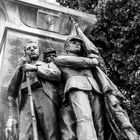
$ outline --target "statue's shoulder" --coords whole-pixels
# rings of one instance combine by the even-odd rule
[[[39,65],[46,65],[48,64],[42,61],[37,61],[36,64]]]
[[[48,63],[41,61],[39,61],[35,64],[38,65],[43,65],[46,66],[44,65],[49,66],[57,66],[52,62]]]

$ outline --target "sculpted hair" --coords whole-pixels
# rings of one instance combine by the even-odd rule
[[[81,50],[78,55],[81,56],[86,56],[86,52],[84,48],[85,48],[85,44],[83,43],[84,42],[76,39],[73,39],[79,42],[81,42]],[[65,44],[64,49],[66,52],[67,54],[69,50],[69,44],[70,44],[72,40],[71,40]]]
[[[31,40],[29,41],[28,41],[24,47],[24,52],[26,55],[26,48],[27,44],[34,43],[39,47],[39,51],[41,54],[41,50],[39,44],[36,42]]]

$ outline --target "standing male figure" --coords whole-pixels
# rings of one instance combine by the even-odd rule
[[[96,125],[93,121],[90,98],[93,94],[94,96],[95,103],[93,106],[96,104],[95,110],[99,113],[94,117],[98,117],[98,122],[96,123],[100,122],[100,128],[98,128],[99,133],[100,132],[98,137],[102,137],[102,140],[103,140],[104,136],[103,121],[103,114],[100,113],[103,111],[99,111],[102,109],[99,102],[100,99],[97,93],[100,93],[100,90],[97,84],[92,75],[92,71],[89,69],[98,65],[99,61],[95,58],[91,59],[89,58],[83,57],[83,51],[82,40],[77,36],[73,36],[75,37],[68,38],[67,42],[66,40],[65,48],[64,48],[67,54],[68,55],[58,56],[55,60],[55,64],[59,67],[62,72],[62,76],[64,77],[65,82],[64,97],[67,98],[71,105],[75,115],[77,123],[77,134],[78,140],[97,140],[97,135],[94,124],[95,125]]]
[[[103,62],[97,49],[85,36],[79,28],[78,26],[76,30],[79,36],[80,37],[74,36],[67,39],[65,46],[65,50],[68,54],[65,56],[58,56],[55,62],[57,66],[61,69],[65,82],[65,88],[64,92],[65,98],[68,98],[74,111],[77,122],[77,134],[78,140],[105,140],[106,138],[110,140],[116,139],[111,136],[113,135],[108,135],[105,139],[104,120],[104,114],[106,114],[107,119],[110,126],[115,135],[118,140],[123,139],[129,140],[133,140],[137,139],[137,133],[131,124],[128,116],[125,110],[121,107],[121,103],[125,101],[125,97],[121,94],[117,88],[113,83],[102,70],[106,70],[103,67]]]
[[[64,102],[62,95],[63,96],[64,83],[63,80],[62,82],[63,78],[57,85],[58,94],[57,99],[59,99],[59,109],[58,107],[59,115],[59,128],[61,139],[62,140],[74,140],[78,139],[76,138],[75,129],[74,130],[75,126],[75,121],[73,112],[68,102]],[[43,61],[47,63],[54,63],[56,56],[57,58],[56,50],[55,50],[52,48],[47,48],[43,54]]]
[[[60,76],[61,72],[60,71],[56,66],[55,64],[51,63],[45,63],[41,61],[39,61],[40,49],[37,43],[31,41],[26,44],[26,45],[24,50],[27,57],[22,57],[14,73],[12,78],[8,89],[9,97],[9,103],[10,101],[12,105],[13,104],[15,100],[19,95],[19,91],[20,89],[21,96],[21,100],[19,106],[19,140],[31,140],[32,138],[32,125],[30,109],[29,97],[28,95],[26,77],[25,73],[27,72],[29,73],[30,83],[32,94],[34,104],[34,108],[37,121],[37,126],[38,130],[41,130],[41,140],[60,140],[58,131],[57,118],[56,119],[57,113],[56,105],[57,103],[56,96],[57,92],[55,87],[54,84],[55,83],[60,81]]]

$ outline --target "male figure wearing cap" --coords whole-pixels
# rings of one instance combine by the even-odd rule
[[[83,55],[82,41],[78,36],[74,36],[76,37],[69,38],[67,42],[66,43],[65,48],[67,55],[65,56],[58,56],[55,60],[55,64],[59,67],[62,72],[62,76],[64,77],[65,82],[64,97],[70,101],[70,103],[73,109],[76,119],[77,123],[77,134],[78,140],[97,140],[97,136],[93,121],[91,106],[90,99],[93,92],[94,91],[95,95],[100,92],[98,85],[94,79],[91,72],[90,67],[94,67],[98,65],[99,63],[97,59],[95,58],[91,59],[87,58],[84,58]],[[96,99],[95,97],[95,102],[99,102],[100,98],[99,100],[98,95]],[[102,122],[102,118],[103,118],[99,110],[100,117],[100,121]],[[100,135],[103,135],[103,129],[99,128],[101,131]],[[97,103],[98,107],[96,107],[100,109],[100,103]],[[101,122],[101,127],[102,127],[102,123]]]
[[[121,107],[118,98],[125,99],[121,93],[120,93],[116,87],[105,74],[104,71],[102,63],[103,62],[96,47],[91,43],[77,27],[76,30],[80,37],[76,36],[71,37],[67,40],[64,48],[67,54],[66,56],[61,56],[57,57],[55,62],[57,66],[61,69],[64,79],[66,83],[64,92],[66,100],[68,98],[74,111],[77,122],[77,134],[78,140],[105,140],[104,117],[105,112],[104,110],[105,108],[107,112],[111,117],[109,123],[113,121],[112,125],[116,125],[113,130],[115,134],[117,131],[116,137],[120,140],[121,136],[126,139],[133,140],[137,137],[136,131],[130,123],[129,119],[125,111]],[[120,124],[116,124],[116,119]],[[105,100],[106,104],[103,104]],[[117,133],[123,133],[122,135]],[[111,116],[112,114],[116,116]],[[106,137],[114,139],[111,137]],[[110,113],[109,111],[113,111]],[[84,43],[84,45],[81,44]],[[107,109],[106,106],[104,106],[107,105]]]
[[[60,70],[53,64],[47,64],[41,61],[39,61],[40,49],[37,43],[31,41],[26,44],[24,51],[26,56],[22,57],[13,75],[8,89],[10,105],[14,105],[14,102],[16,98],[17,98],[19,94],[19,89],[21,94],[21,99],[19,107],[19,140],[31,140],[33,139],[32,134],[32,125],[30,109],[29,98],[27,88],[27,83],[26,79],[25,72],[29,72],[30,85],[32,93],[33,100],[35,113],[37,121],[37,129],[39,133],[39,139],[44,140],[59,140],[58,125],[57,126],[56,109],[57,101],[55,96],[56,92],[56,89],[53,83],[61,81],[60,80],[61,73]]]
[[[74,140],[78,138],[76,138],[75,129],[73,129],[75,126],[75,121],[72,109],[69,104],[69,103],[64,101],[62,95],[63,97],[64,82],[61,80],[57,86],[58,94],[56,95],[57,99],[58,101],[59,99],[58,110],[58,115],[57,113],[59,120],[58,119],[59,123],[58,121],[59,125],[59,128],[61,140]],[[56,52],[57,51],[52,48],[47,48],[45,52],[43,54],[43,61],[47,63],[47,64],[51,63],[55,63],[54,62],[57,55]]]
[[[52,48],[48,48],[44,51],[43,56],[43,61],[47,63],[53,63],[55,58],[56,58],[56,50]]]

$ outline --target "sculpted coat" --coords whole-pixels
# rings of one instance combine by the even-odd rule
[[[121,106],[125,98],[120,92],[117,88],[101,69],[99,67],[95,67],[92,63],[92,59],[87,58],[85,57],[65,56],[58,56],[56,59],[56,65],[58,65],[64,74],[64,78],[67,79],[67,80],[64,93],[66,98],[66,94],[70,89],[75,88],[79,88],[85,90],[93,88],[96,93],[101,95],[102,97],[101,99],[103,100],[104,108],[106,110],[102,110],[102,113],[104,113],[110,127],[104,126],[108,129],[111,130],[111,134],[108,130],[108,132],[105,131],[106,138],[103,139],[112,140],[116,139],[121,140],[135,140],[133,139],[137,137],[136,131],[131,124],[128,116],[126,112]],[[98,105],[94,106],[92,104],[92,111],[94,111]],[[98,117],[97,119],[96,117],[96,122],[101,122],[100,117]],[[77,73],[71,69],[71,68],[75,68],[77,69]],[[88,81],[89,84],[85,84],[85,81]],[[100,116],[100,111],[99,114],[95,115]],[[96,124],[95,122],[95,126],[96,128]],[[76,78],[72,78],[75,77],[76,75]],[[91,71],[89,69],[90,67]],[[113,136],[112,134],[113,131]]]
[[[51,63],[46,64],[46,63],[40,61],[36,61],[36,64],[35,64],[38,68],[37,72],[29,72],[29,76],[32,90],[32,94],[33,98],[35,112],[37,120],[38,130],[42,130],[38,132],[40,133],[39,134],[42,139],[41,140],[49,139],[50,140],[58,140],[59,138],[57,122],[57,110],[58,100],[57,87],[56,89],[57,84],[60,80],[61,73],[59,69],[57,68],[55,64]],[[28,140],[32,138],[31,117],[29,99],[27,90],[27,86],[25,74],[22,70],[21,67],[18,66],[15,71],[13,75],[8,89],[9,95],[13,97],[14,98],[19,98],[19,140]]]

